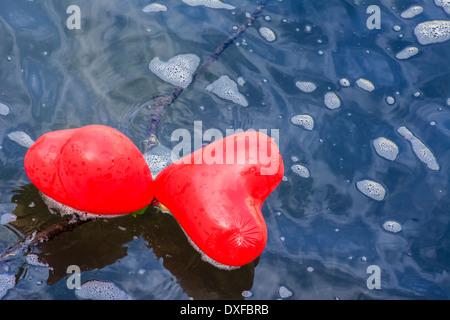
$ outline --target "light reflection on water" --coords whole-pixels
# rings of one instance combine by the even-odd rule
[[[172,217],[150,209],[143,216],[94,221],[62,235],[39,248],[39,255],[52,269],[28,265],[19,258],[1,267],[0,272],[17,273],[19,281],[4,299],[77,299],[65,284],[67,266],[75,263],[83,268],[82,281],[93,279],[111,281],[136,299],[243,298],[242,291],[251,291],[250,299],[279,299],[279,288],[285,287],[293,294],[288,299],[425,298],[448,299],[450,270],[448,196],[450,111],[446,102],[450,95],[450,77],[448,68],[449,42],[427,46],[419,45],[412,31],[419,22],[436,19],[449,20],[448,15],[430,1],[416,1],[425,8],[422,14],[410,20],[399,18],[405,8],[399,3],[382,4],[382,30],[368,30],[365,26],[367,17],[365,4],[349,1],[270,1],[263,13],[237,42],[229,47],[204,75],[191,85],[162,116],[159,138],[163,146],[172,147],[171,134],[177,128],[192,130],[194,121],[202,121],[204,128],[272,129],[280,129],[280,148],[286,168],[298,163],[308,168],[311,177],[305,179],[287,169],[284,181],[268,198],[263,207],[269,234],[267,247],[258,261],[237,271],[219,270],[202,261]],[[0,100],[12,108],[7,116],[0,116],[0,202],[13,204],[1,211],[15,213],[18,218],[12,225],[26,235],[60,218],[49,213],[23,169],[24,148],[5,138],[10,131],[24,131],[34,139],[49,131],[98,123],[120,128],[139,146],[145,137],[152,98],[169,95],[173,87],[150,72],[147,64],[156,56],[166,61],[179,53],[194,53],[203,61],[246,19],[246,13],[254,11],[255,1],[231,1],[237,8],[231,11],[188,6],[179,0],[165,1],[168,11],[150,14],[141,12],[146,1],[79,1],[83,19],[82,30],[69,30],[65,27],[66,9],[70,1],[34,1],[0,2],[0,34],[3,44],[0,48]],[[250,105],[243,107],[219,98],[204,88],[223,75],[246,80],[239,89]],[[404,124],[434,152],[441,169],[433,172],[417,159],[410,146],[396,131]],[[356,183],[364,179],[375,179],[387,189],[385,200],[376,202],[357,191]],[[392,162],[377,156],[371,141],[383,136],[399,146],[398,158]],[[381,290],[370,290],[366,287],[367,267],[374,264],[381,267]],[[314,129],[309,131],[291,124],[290,118],[298,114],[309,114],[314,120]],[[395,54],[411,44],[417,46],[420,53],[407,60],[396,60]],[[324,103],[324,95],[329,91],[337,93],[341,102],[340,108],[329,110]],[[387,219],[401,222],[401,233],[389,233],[381,227]],[[264,26],[270,27],[277,34],[276,42],[267,42],[257,31]],[[359,78],[368,78],[376,88],[371,92],[364,91],[355,84]],[[312,81],[318,88],[305,94],[296,85],[296,81]],[[340,85],[341,78],[350,80],[350,87]],[[386,96],[395,97],[393,105],[386,103]]]

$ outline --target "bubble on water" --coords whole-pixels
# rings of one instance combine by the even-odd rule
[[[373,141],[373,145],[377,154],[386,159],[393,161],[395,160],[399,152],[398,148],[396,144],[390,140],[383,137],[379,137]]]
[[[276,36],[274,32],[274,31],[267,27],[261,27],[259,30],[260,35],[267,41],[270,42],[272,42],[276,40]]]
[[[13,288],[15,285],[15,275],[7,274],[0,274],[0,299],[1,299],[6,295],[8,290]]]
[[[416,156],[431,169],[436,171],[440,169],[435,157],[429,148],[425,146],[425,145],[421,140],[414,136],[414,135],[410,130],[403,126],[397,129],[397,130],[405,139],[409,141]]]
[[[1,103],[0,104],[0,115],[5,116],[9,114],[10,110],[9,106],[5,105],[7,104]]]
[[[280,286],[278,292],[279,296],[283,299],[290,297],[293,295],[292,291],[290,290],[285,286]]]
[[[444,42],[450,39],[450,21],[438,20],[429,21],[423,22],[417,25],[414,29],[414,33],[418,40],[420,44],[424,45]]]
[[[244,298],[250,298],[253,294],[252,292],[248,290],[244,290],[241,294]]]
[[[356,82],[357,86],[364,90],[368,91],[370,92],[374,90],[375,88],[372,82],[368,80],[363,78],[359,78]]]
[[[448,97],[446,102],[449,107],[450,105],[450,97],[449,99]]]
[[[341,102],[338,96],[333,92],[327,92],[324,97],[324,102],[327,108],[328,107],[330,109],[335,109],[340,107],[341,106]]]
[[[237,80],[237,82],[240,86],[244,86],[245,82],[245,81],[242,77],[238,77]]]
[[[308,169],[304,166],[299,164],[296,164],[291,167],[291,170],[298,175],[303,178],[308,178],[310,177],[310,173]]]
[[[350,81],[348,79],[344,78],[342,78],[341,80],[340,78],[340,82],[339,80],[341,86],[345,87],[349,87],[350,85]]]
[[[314,83],[306,81],[298,81],[295,83],[298,88],[302,91],[306,93],[309,93],[315,91],[317,87],[316,86]]]
[[[394,31],[400,31],[401,29],[401,27],[397,25],[396,24],[393,28]]]
[[[95,300],[132,300],[130,295],[124,291],[120,289],[112,282],[95,280],[91,280],[84,283],[79,289],[75,289],[75,294],[78,298],[82,299]]]
[[[0,225],[4,225],[15,221],[17,220],[17,216],[15,214],[11,213],[5,213],[0,216]]]
[[[200,62],[200,58],[193,54],[180,54],[170,59],[166,62],[161,61],[158,57],[152,59],[149,65],[149,69],[156,75],[163,80],[173,85],[178,86],[185,88],[192,82],[192,77],[194,73]]]
[[[313,118],[309,115],[296,115],[291,118],[291,123],[295,125],[300,126],[307,130],[313,130],[314,126],[314,122]]]
[[[235,7],[229,4],[224,3],[218,0],[181,0],[186,4],[192,6],[204,6],[209,8],[218,9],[224,9],[231,10],[235,9]]]
[[[215,94],[219,97],[224,99],[229,100],[244,107],[248,107],[248,103],[246,99],[239,91],[236,83],[227,76],[223,75],[217,80],[212,83],[206,87],[206,90],[211,92]]]
[[[410,7],[401,13],[400,17],[407,19],[412,18],[422,13],[423,11],[423,7],[419,6],[414,6]]]
[[[22,131],[15,131],[8,134],[8,138],[13,141],[24,147],[29,148],[34,144],[34,141],[29,135]]]
[[[143,8],[143,12],[147,13],[156,12],[162,12],[167,11],[167,7],[164,5],[157,3],[153,3],[148,5]]]
[[[402,227],[400,223],[396,221],[392,220],[388,220],[390,221],[385,221],[382,226],[386,231],[396,233],[400,232],[402,229]]]
[[[384,199],[386,192],[385,188],[380,184],[374,181],[368,180],[361,180],[356,183],[357,188],[360,192],[369,197],[373,199],[378,201],[382,201]]]
[[[450,15],[450,0],[435,0],[434,2],[436,6],[438,6],[442,7],[445,11],[446,13]]]
[[[390,96],[388,96],[387,98],[386,96],[386,101],[389,105],[393,105],[395,102],[395,101],[394,97]]]
[[[172,163],[171,152],[170,148],[160,145],[159,145],[152,148],[144,154],[144,158],[148,165],[152,174],[153,179],[165,168]]]
[[[411,47],[407,47],[401,51],[396,54],[396,58],[402,60],[407,59],[415,55],[419,52],[419,49],[417,47],[409,46]]]

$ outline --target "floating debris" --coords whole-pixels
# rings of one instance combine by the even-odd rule
[[[8,138],[13,141],[24,147],[29,148],[33,145],[35,141],[32,139],[31,138],[29,135],[22,131],[15,131],[8,134]]]
[[[359,78],[356,82],[357,86],[364,90],[368,91],[370,92],[374,90],[375,88],[372,82],[368,80],[363,78]]]
[[[295,83],[298,88],[302,91],[306,93],[309,93],[315,91],[317,87],[316,86],[314,83],[306,81],[298,81]]]
[[[399,152],[398,148],[396,144],[390,140],[383,137],[379,137],[373,141],[373,145],[377,154],[384,158],[388,160],[393,161],[395,160]]]
[[[222,9],[233,10],[236,8],[235,7],[229,4],[224,3],[218,0],[181,0],[186,4],[192,6],[204,6],[209,8],[218,9]]]
[[[431,169],[436,171],[440,169],[435,157],[429,148],[425,146],[423,142],[416,137],[414,135],[410,130],[403,126],[397,129],[397,130],[404,138],[410,142],[411,146],[417,157]]]
[[[303,178],[308,178],[310,177],[310,173],[308,169],[306,167],[299,164],[296,164],[291,167],[291,170],[298,175]]]
[[[248,107],[248,103],[246,99],[239,91],[236,83],[232,80],[226,75],[223,75],[217,80],[212,83],[206,87],[206,90],[211,92],[215,94],[219,97],[224,99],[229,100],[244,107]]]
[[[314,122],[313,118],[309,115],[296,115],[291,118],[291,123],[295,125],[300,126],[307,130],[313,130],[314,126]]]
[[[324,102],[327,108],[331,109],[335,109],[340,107],[341,106],[341,102],[338,96],[333,92],[329,92],[325,94],[324,98]]]
[[[450,0],[435,0],[434,2],[436,6],[444,7],[443,8],[446,13],[450,15]]]
[[[414,33],[418,40],[420,44],[424,45],[444,42],[450,39],[450,21],[438,20],[429,21],[423,22],[417,25],[414,29]]]
[[[149,5],[148,5],[143,8],[143,12],[147,13],[158,12],[162,12],[167,11],[167,7],[164,5],[157,3],[153,3]]]
[[[7,104],[0,103],[0,115],[5,116],[9,114],[10,110],[9,106],[5,105]]]
[[[120,289],[112,283],[107,281],[90,280],[84,283],[79,289],[75,289],[75,294],[78,298],[82,299],[97,300],[131,300],[131,296],[124,291]]]
[[[396,58],[402,60],[407,59],[415,55],[419,52],[419,49],[416,47],[411,46],[404,49],[396,54]]]
[[[396,221],[390,220],[385,222],[384,221],[383,225],[382,225],[385,230],[389,232],[396,233],[400,232],[402,229],[402,227],[400,223]]]
[[[156,75],[163,80],[173,85],[178,86],[184,88],[188,87],[192,81],[192,77],[194,73],[200,62],[200,58],[193,54],[180,54],[170,59],[166,62],[161,61],[158,57],[152,59],[149,65],[149,69]]]
[[[400,16],[403,18],[408,19],[412,18],[422,13],[423,11],[423,7],[419,6],[414,6],[410,7],[402,12]]]
[[[357,189],[366,196],[378,201],[382,201],[384,199],[386,192],[384,187],[380,184],[374,181],[368,180],[363,180],[356,183]]]
[[[261,27],[259,30],[260,35],[267,41],[270,42],[272,42],[276,40],[276,36],[274,32],[274,31],[267,27]]]

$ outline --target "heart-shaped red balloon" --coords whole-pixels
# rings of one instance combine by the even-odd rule
[[[174,216],[194,244],[207,256],[214,261],[226,266],[238,267],[253,261],[262,253],[267,241],[267,229],[261,210],[262,205],[267,196],[275,189],[282,179],[284,171],[284,167],[280,153],[274,141],[267,135],[254,131],[235,134],[216,141],[171,164],[158,174],[154,181],[155,196]]]
[[[101,125],[92,125],[80,128],[56,131],[45,134],[38,139],[28,150],[25,157],[25,170],[32,183],[45,195],[67,206],[80,211],[102,215],[114,215],[130,213],[141,209],[150,203],[154,197],[151,172],[142,154],[129,138],[115,129]]]

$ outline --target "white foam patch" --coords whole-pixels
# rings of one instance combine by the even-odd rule
[[[26,257],[26,262],[30,265],[42,267],[49,267],[49,265],[40,261],[38,255],[34,254],[28,254]]]
[[[172,163],[171,154],[171,150],[164,146],[159,145],[152,148],[144,154],[144,158],[148,165],[152,174],[153,179],[165,168]]]
[[[333,92],[327,92],[324,97],[324,102],[327,108],[331,109],[335,109],[340,107],[341,106],[341,102],[338,96]]]
[[[162,12],[167,11],[167,7],[164,5],[157,3],[153,3],[148,5],[143,8],[143,12],[147,13],[158,12]]]
[[[410,7],[401,13],[400,17],[407,19],[413,18],[423,12],[423,7],[419,6],[413,6],[411,7]]]
[[[440,168],[437,162],[435,157],[431,151],[421,140],[414,136],[414,135],[410,130],[403,126],[397,129],[397,130],[405,139],[409,141],[416,156],[432,170],[439,170]]]
[[[283,299],[290,297],[293,295],[292,291],[288,289],[288,288],[284,286],[280,286],[278,292],[279,296]]]
[[[13,222],[17,220],[17,216],[15,214],[11,213],[5,213],[0,216],[0,224],[3,225]]]
[[[75,294],[78,298],[82,299],[93,300],[132,300],[131,296],[127,293],[119,288],[112,282],[95,280],[91,280],[84,283],[79,289],[75,289]]]
[[[5,116],[9,114],[10,110],[9,106],[5,105],[7,104],[0,103],[0,115]]]
[[[435,0],[434,2],[436,6],[438,6],[442,7],[445,11],[446,13],[450,15],[450,0]]]
[[[396,233],[400,232],[402,229],[402,227],[400,223],[396,221],[392,220],[388,220],[383,223],[383,229],[389,232]]]
[[[14,275],[6,274],[0,274],[0,299],[1,299],[6,295],[8,290],[14,288],[15,284],[15,277]]]
[[[383,137],[379,137],[373,141],[373,145],[377,154],[384,158],[388,160],[393,161],[395,160],[399,152],[399,150],[396,144],[390,140]]]
[[[345,87],[349,87],[350,85],[350,81],[348,79],[344,78],[343,78],[339,81],[341,85],[341,86]]]
[[[401,51],[396,54],[396,58],[401,60],[408,59],[413,56],[417,54],[419,51],[420,50],[416,47],[412,46],[404,48],[402,51]]]
[[[361,180],[356,183],[357,189],[366,196],[378,201],[382,201],[386,195],[386,191],[384,187],[380,184],[374,181],[368,180]]]
[[[237,84],[226,75],[224,75],[206,87],[206,90],[211,92],[217,95],[219,97],[231,101],[244,107],[248,107],[248,103],[245,97],[239,92]]]
[[[295,125],[300,126],[307,130],[313,130],[314,126],[314,119],[309,115],[305,115],[296,115],[291,118],[291,123]]]
[[[364,90],[371,92],[372,91],[376,88],[375,87],[372,82],[368,80],[363,78],[359,78],[356,82],[357,86]]]
[[[24,147],[29,148],[33,145],[35,141],[27,134],[25,132],[21,131],[15,131],[8,134],[8,138],[13,141]]]
[[[235,7],[229,4],[224,3],[218,0],[181,0],[186,4],[192,6],[204,6],[209,8],[218,9],[222,9],[233,10],[236,8]]]
[[[302,91],[306,93],[309,93],[315,91],[317,87],[316,86],[314,83],[306,81],[298,81],[295,83],[298,88]]]
[[[414,33],[416,37],[420,44],[425,45],[439,43],[444,42],[450,39],[450,21],[440,20],[429,21],[423,22],[417,25],[414,29]]]
[[[193,54],[180,54],[170,59],[166,62],[160,60],[158,56],[152,59],[149,65],[149,69],[156,75],[163,80],[173,85],[185,88],[192,82],[192,77],[194,73],[200,62],[200,58]]]
[[[272,42],[276,40],[276,36],[274,31],[271,29],[267,27],[261,27],[259,30],[260,35],[267,41],[270,42]]]
[[[80,211],[65,205],[53,199],[41,192],[39,192],[41,197],[51,213],[55,214],[59,214],[64,217],[65,216],[69,216],[83,221],[88,220],[93,220],[99,218],[110,218],[122,215],[99,215]]]
[[[306,179],[310,177],[310,173],[308,169],[304,166],[299,164],[296,164],[291,167],[291,169],[292,171],[301,177]]]

